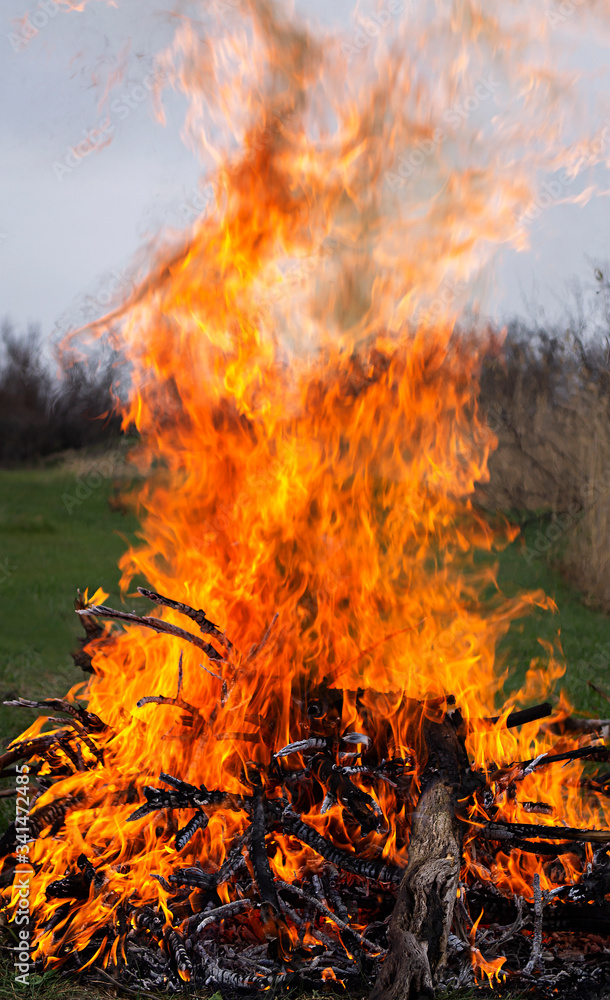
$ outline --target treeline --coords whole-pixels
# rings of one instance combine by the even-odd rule
[[[17,329],[6,319],[0,326],[0,464],[7,465],[38,459],[65,450],[112,443],[120,437],[120,419],[116,413],[111,387],[116,376],[117,354],[104,345],[84,360],[76,360],[49,348],[37,327],[31,326],[24,332]]]

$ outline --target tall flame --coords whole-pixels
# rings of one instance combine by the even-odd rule
[[[205,9],[202,35],[194,21],[180,20],[172,45],[159,58],[174,86],[190,98],[185,133],[208,166],[209,208],[186,235],[160,237],[147,278],[99,327],[113,330],[131,365],[132,388],[123,423],[136,426],[141,438],[134,459],[147,474],[137,499],[142,541],[121,559],[123,590],[141,576],[156,590],[201,609],[229,637],[235,651],[223,675],[191,645],[182,642],[183,697],[206,722],[195,732],[176,705],[137,703],[148,695],[174,696],[178,673],[176,640],[132,625],[93,644],[95,675],[87,687],[88,707],[108,725],[103,766],[61,781],[38,802],[70,793],[80,797],[60,841],[41,838],[33,847],[40,949],[52,963],[62,960],[61,922],[52,935],[41,928],[59,907],[44,890],[88,849],[108,874],[102,895],[83,902],[69,932],[75,947],[90,939],[127,897],[166,905],[167,894],[152,873],[167,877],[176,859],[169,821],[125,823],[146,784],[163,772],[237,794],[246,790],[245,764],[269,762],[274,751],[323,725],[364,733],[399,757],[412,757],[416,711],[443,714],[452,695],[467,721],[489,717],[506,677],[494,650],[512,621],[535,605],[553,607],[541,593],[507,600],[496,589],[492,550],[513,538],[508,526],[495,531],[469,500],[475,482],[484,478],[494,438],[478,410],[476,373],[489,336],[459,333],[455,321],[464,304],[473,304],[483,267],[499,246],[526,246],[526,219],[540,173],[561,167],[573,178],[582,164],[579,92],[570,73],[553,70],[549,22],[530,3],[475,0],[406,6],[393,0],[351,35],[311,34],[263,0],[252,1],[234,19],[228,2],[217,20]],[[559,777],[551,769],[523,780],[523,797],[552,805],[552,822],[594,820],[600,803],[583,804],[571,793],[581,771],[575,763]],[[504,718],[469,738],[474,765],[529,759],[550,746],[531,724],[516,734],[503,727]],[[245,820],[238,808],[219,810],[179,857],[184,864],[204,857],[218,865]],[[390,787],[379,804],[392,823],[363,839],[362,849],[405,865],[408,830],[406,816],[394,814]],[[515,853],[489,877],[505,891],[530,891],[537,860]],[[272,862],[276,874],[289,878],[314,855],[286,838]],[[325,814],[312,802],[309,821],[350,845],[354,838],[337,807]],[[561,674],[560,652],[548,648],[545,668],[552,680]],[[519,702],[532,696],[541,667],[533,664]],[[506,801],[503,815],[522,819],[520,804]],[[182,626],[181,615],[164,607],[163,620]]]

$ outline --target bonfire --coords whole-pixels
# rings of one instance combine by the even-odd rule
[[[14,702],[44,713],[0,758],[0,775],[19,774],[33,801],[1,839],[3,899],[15,916],[24,872],[29,879],[35,963],[116,987],[175,990],[206,987],[253,992],[298,984],[337,989],[368,985],[377,999],[431,996],[436,984],[510,981],[555,990],[562,979],[593,983],[604,970],[561,959],[562,934],[581,942],[608,931],[610,817],[606,817],[608,752],[599,729],[551,692],[564,669],[559,639],[530,664],[520,690],[504,686],[513,664],[499,659],[497,646],[513,621],[553,602],[540,592],[506,598],[496,585],[493,553],[516,537],[513,526],[478,509],[470,499],[496,441],[477,405],[477,371],[498,340],[480,326],[455,322],[482,261],[497,244],[521,246],[538,170],[577,163],[576,150],[558,133],[552,89],[529,87],[547,29],[526,5],[473,4],[460,32],[453,31],[447,3],[415,25],[392,3],[377,20],[380,50],[332,36],[315,36],[262,1],[233,16],[229,3],[200,37],[197,24],[181,20],[172,46],[158,58],[162,77],[192,97],[187,131],[212,163],[211,198],[183,238],[161,235],[148,271],[126,302],[75,338],[110,336],[132,367],[123,425],[137,427],[141,540],[122,557],[124,608],[108,607],[105,594],[78,594],[76,609],[87,632],[74,660],[89,675],[63,698]],[[506,79],[525,100],[516,113],[500,96]],[[128,610],[136,583],[151,612]],[[488,44],[495,69],[481,84]],[[464,124],[452,134],[447,108]]]

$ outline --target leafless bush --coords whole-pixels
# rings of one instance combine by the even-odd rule
[[[111,442],[120,435],[120,420],[116,414],[111,392],[117,359],[113,352],[102,349],[85,359],[74,362],[47,349],[38,328],[31,325],[25,333],[19,333],[6,319],[0,327],[0,463],[7,464],[38,458],[60,451]]]
[[[562,565],[583,592],[600,605],[610,608],[610,580],[607,573],[610,554],[610,369],[608,363],[608,345],[600,325],[586,336],[582,326],[572,320],[565,331],[530,328],[521,322],[510,325],[501,357],[489,358],[483,368],[481,383],[481,405],[498,439],[498,447],[489,460],[490,481],[479,485],[478,498],[489,508],[538,513],[550,511],[554,519],[546,548]]]

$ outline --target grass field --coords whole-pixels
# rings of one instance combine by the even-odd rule
[[[137,527],[134,516],[110,509],[109,501],[119,474],[125,476],[120,460],[105,464],[102,456],[44,468],[0,471],[0,701],[15,696],[39,697],[53,694],[61,696],[85,675],[73,665],[70,653],[82,631],[73,606],[77,586],[92,593],[99,585],[109,592],[111,603],[119,601],[117,561]],[[21,730],[33,714],[0,706],[0,733],[4,745]],[[85,484],[87,475],[92,483],[100,482],[93,490]],[[110,468],[111,475],[101,475]]]
[[[110,503],[118,481],[126,486],[126,472],[120,456],[95,488],[79,488],[91,469],[102,469],[99,455],[39,468],[0,471],[0,699],[62,695],[83,676],[75,667],[69,654],[82,630],[72,608],[76,589],[88,587],[90,593],[100,586],[110,593],[109,604],[119,604],[117,560],[138,529],[135,517]],[[586,606],[578,594],[553,567],[553,549],[532,559],[531,553],[537,533],[546,531],[547,522],[542,518],[528,524],[521,536],[499,556],[499,582],[505,593],[543,588],[558,604],[558,615],[540,612],[512,626],[500,650],[510,667],[508,690],[518,685],[532,657],[540,653],[538,638],[553,639],[559,628],[568,669],[562,682],[575,706],[596,716],[606,716],[605,702],[588,687],[588,679],[610,687],[610,619]],[[65,983],[56,976],[42,978],[23,990],[0,971],[0,1000],[16,997],[100,997],[113,995],[111,991],[94,991]],[[0,748],[4,748],[34,717],[33,712],[0,707]],[[0,829],[14,813],[13,799],[0,799]]]

